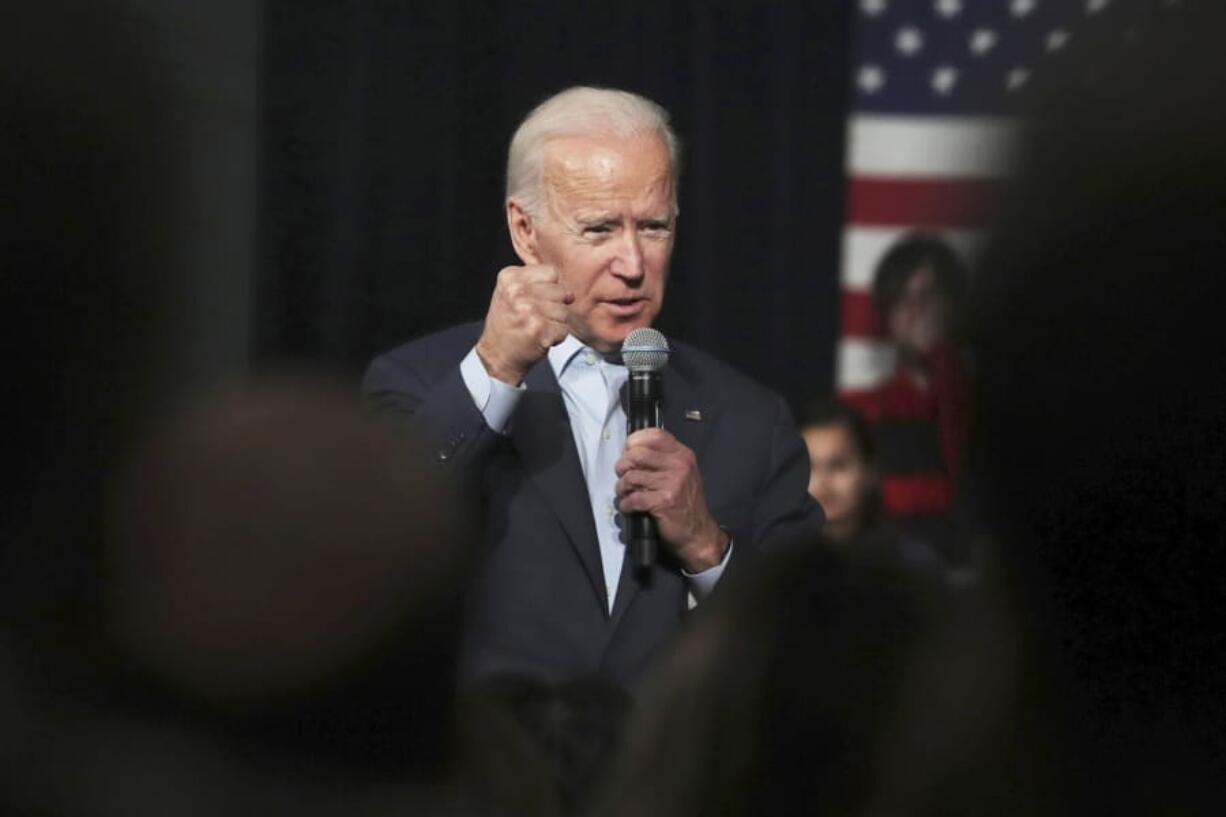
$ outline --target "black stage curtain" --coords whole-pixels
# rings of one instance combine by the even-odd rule
[[[304,359],[355,373],[378,351],[442,326],[483,316],[497,270],[514,262],[502,211],[505,150],[514,127],[534,104],[574,83],[614,86],[644,93],[669,109],[685,147],[678,240],[660,329],[697,344],[797,401],[831,390],[838,309],[837,252],[843,208],[843,141],[850,21],[846,3],[661,0],[594,4],[505,0],[438,2],[268,0],[261,277],[257,298],[257,359]]]

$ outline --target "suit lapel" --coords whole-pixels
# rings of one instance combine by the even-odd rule
[[[693,451],[702,470],[705,452],[720,416],[719,409],[703,396],[699,376],[680,350],[675,350],[663,374],[662,421],[665,429],[671,433],[684,445]],[[616,628],[626,611],[645,583],[652,583],[659,568],[641,574],[630,567],[628,558],[624,562],[612,613],[612,628]]]
[[[512,418],[510,434],[528,475],[558,518],[586,572],[603,610],[608,610],[607,595],[590,500],[561,391],[547,357],[532,369],[526,378],[527,388]]]
[[[698,375],[679,349],[664,372],[663,393],[663,427],[675,436],[680,442],[693,451],[701,465],[706,447],[713,434],[720,417],[719,409],[709,401],[710,389],[704,394],[700,387]]]

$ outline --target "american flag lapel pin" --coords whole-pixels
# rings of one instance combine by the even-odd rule
[[[697,409],[687,409],[684,415],[685,419],[690,421],[701,422],[703,419],[701,411]]]

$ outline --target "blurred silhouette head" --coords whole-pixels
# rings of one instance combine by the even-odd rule
[[[988,595],[948,595],[937,580],[921,576],[854,545],[844,551],[812,546],[773,553],[708,601],[645,690],[628,728],[626,748],[602,795],[596,815],[811,815],[1024,813],[1043,790],[1001,798],[1003,780],[1020,773],[1020,759],[1031,742],[1030,726],[1012,723],[1017,640],[999,618],[1000,611]]]
[[[443,475],[426,469],[427,458],[409,441],[366,414],[349,394],[307,380],[275,380],[234,388],[164,422],[140,447],[113,495],[104,602],[110,633],[135,671],[168,697],[252,724],[256,731],[356,763],[402,769],[445,758],[450,730],[450,703],[471,548],[462,516]]]
[[[471,691],[473,695],[510,713],[534,745],[551,772],[563,810],[567,814],[585,814],[596,785],[604,774],[618,744],[631,704],[630,694],[620,687],[600,678],[582,678],[556,684],[533,678],[513,676],[495,676],[486,679]]]
[[[1226,675],[1219,624],[1225,611],[1220,581],[1226,544],[1226,376],[1226,330],[1219,314],[1226,297],[1226,156],[1220,85],[1226,64],[1218,39],[1225,20],[1220,4],[1185,3],[1164,8],[1131,46],[1084,51],[1084,58],[1041,95],[1000,235],[985,259],[983,296],[977,302],[981,342],[979,453],[995,502],[995,515],[1042,629],[1054,646],[1087,733],[1110,763],[1136,764],[1132,772],[1098,772],[1098,777],[1136,781],[1136,785],[1098,793],[1134,810],[1159,769],[1192,771],[1195,755],[1226,757],[1226,707],[1220,694]]]

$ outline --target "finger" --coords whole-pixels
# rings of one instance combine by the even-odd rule
[[[569,309],[564,303],[549,301],[538,302],[538,309],[540,314],[552,322],[565,324],[569,317]]]
[[[555,320],[539,314],[533,318],[532,336],[543,350],[561,343],[569,335],[569,328],[565,320]]]
[[[569,325],[563,320],[561,321],[549,321],[549,330],[547,334],[547,345],[551,347],[559,344],[563,342],[569,334]]]
[[[667,453],[641,445],[633,448],[627,447],[615,464],[614,469],[616,475],[620,478],[633,470],[656,471],[670,470],[676,466],[676,460]]]
[[[559,274],[555,266],[543,264],[536,264],[512,269],[518,269],[519,273],[516,278],[525,283],[558,283],[559,279]]]
[[[632,433],[628,437],[626,443],[627,450],[643,448],[666,453],[675,452],[680,449],[690,450],[683,445],[669,432],[662,428],[646,428]]]
[[[670,509],[675,497],[666,490],[649,490],[645,489],[631,492],[617,501],[617,508],[620,513],[648,513],[658,517]]]
[[[620,497],[637,491],[648,490],[659,490],[666,477],[660,472],[656,472],[639,469],[632,469],[620,478],[615,485],[615,494]]]
[[[639,513],[650,513],[656,509],[658,501],[658,493],[644,490],[632,492],[618,498],[617,503],[617,511],[622,514]]]
[[[523,285],[523,295],[539,302],[546,302],[564,304],[569,293],[559,284],[548,282],[528,282]]]

